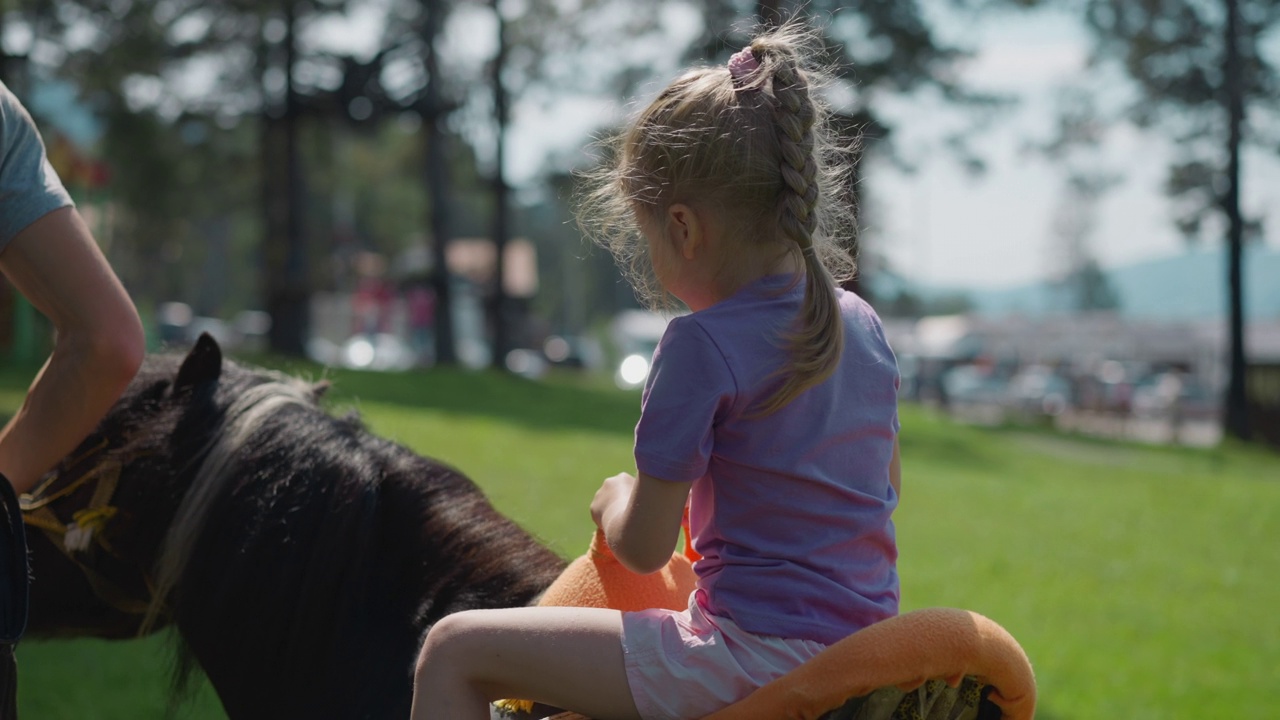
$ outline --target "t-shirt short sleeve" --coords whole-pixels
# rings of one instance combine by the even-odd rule
[[[43,144],[29,114],[8,88],[0,83],[0,251],[9,245],[15,236],[32,223],[52,211],[72,204],[72,200],[48,161]]]
[[[736,384],[726,360],[713,341],[696,321],[688,316],[672,320],[657,348],[643,395],[641,415],[636,428],[635,459],[640,472],[656,478],[672,481],[693,481],[705,475],[711,456],[716,424],[732,406],[736,395]]]

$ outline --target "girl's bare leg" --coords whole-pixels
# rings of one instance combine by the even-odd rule
[[[627,681],[623,659],[621,613],[612,610],[540,607],[462,612],[445,617],[431,629],[420,655],[415,673],[415,686],[411,720],[489,720],[489,702],[505,698],[532,700],[577,712],[599,720],[639,720]]]

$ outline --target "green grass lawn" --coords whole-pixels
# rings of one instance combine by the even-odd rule
[[[1233,446],[1211,451],[1146,447],[1072,438],[1039,431],[962,427],[918,407],[902,408],[904,499],[897,517],[904,610],[933,606],[964,606],[1002,623],[1023,645],[1037,669],[1041,719],[1267,717],[1280,703],[1280,454]],[[639,397],[569,375],[539,384],[495,375],[437,371],[403,376],[332,372],[334,410],[356,407],[374,432],[451,463],[471,475],[500,507],[568,558],[583,552],[593,529],[586,508],[601,478],[632,467],[631,438]],[[168,646],[164,637],[129,642],[69,641],[24,642],[19,651],[21,711],[26,718],[156,718],[164,705]],[[12,411],[26,375],[0,371],[0,411]],[[222,718],[216,699],[206,689],[186,706],[185,718]],[[293,370],[319,377],[314,367],[297,366]]]

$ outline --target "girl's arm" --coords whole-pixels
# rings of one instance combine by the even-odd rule
[[[136,373],[144,353],[143,329],[133,304],[93,240],[87,227],[74,208],[66,207],[47,214],[16,235],[0,255],[0,268],[20,293],[51,321],[56,330],[55,344],[48,361],[33,381],[23,406],[0,433],[0,470],[20,493],[30,489],[44,472],[72,450],[89,434]]]
[[[634,572],[645,574],[657,571],[668,563],[675,549],[691,483],[666,481],[639,472],[639,478],[624,473],[607,479],[597,493],[591,507],[593,519],[604,532],[611,550],[623,565]]]

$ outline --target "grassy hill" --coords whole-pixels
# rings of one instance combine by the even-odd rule
[[[971,608],[1000,622],[1022,643],[1037,670],[1042,718],[1265,717],[1280,706],[1280,623],[1274,618],[1280,595],[1280,455],[1236,445],[1210,451],[1140,447],[1023,430],[966,428],[918,407],[902,408],[904,498],[897,518],[904,611],[932,605]],[[437,371],[404,375],[335,372],[334,407],[359,409],[375,432],[447,461],[471,474],[499,506],[567,557],[583,552],[593,529],[586,508],[601,478],[633,467],[630,450],[638,398],[587,379],[565,376],[540,385],[510,377]],[[159,718],[165,700],[167,647],[163,638],[111,643],[87,640],[24,642],[19,651],[21,711],[25,718]],[[0,412],[12,411],[27,373],[0,372]],[[206,690],[185,707],[188,718],[222,718],[216,699]],[[294,370],[314,376],[320,371],[302,365]]]

